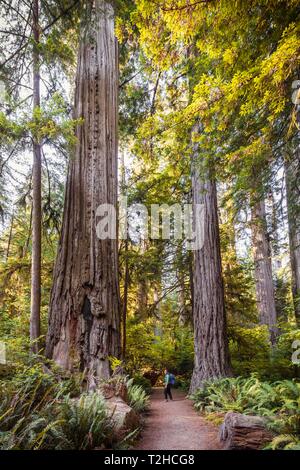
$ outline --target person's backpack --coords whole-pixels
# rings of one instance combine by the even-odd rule
[[[175,377],[171,372],[169,375],[169,380],[171,385],[174,385],[175,383]]]

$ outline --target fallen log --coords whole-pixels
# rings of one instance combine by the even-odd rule
[[[225,416],[222,424],[220,428],[219,438],[223,445],[225,450],[259,450],[272,440],[273,435],[266,427],[264,418],[257,416],[253,416],[232,412],[228,412]]]
[[[107,405],[112,419],[114,429],[118,436],[124,435],[128,432],[136,430],[140,424],[140,420],[139,416],[128,404],[123,401],[121,397],[113,397],[106,400]]]

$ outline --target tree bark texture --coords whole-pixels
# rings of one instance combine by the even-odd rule
[[[195,352],[193,372],[190,389],[191,394],[206,381],[231,375],[231,369],[229,355],[226,322],[223,281],[222,276],[220,244],[216,184],[210,170],[201,158],[199,145],[196,141],[193,145],[192,164],[192,181],[193,207],[194,215],[197,203],[203,205],[203,217],[201,221],[203,225],[203,247],[194,251],[194,272],[193,285],[194,293],[193,297],[194,301],[193,309],[194,321],[194,348]],[[198,126],[194,128],[195,133],[199,132]]]
[[[79,366],[81,370],[86,369],[98,377],[106,378],[110,375],[109,356],[120,357],[120,305],[118,275],[118,243],[116,239],[98,240],[96,232],[96,210],[99,205],[108,203],[117,208],[117,155],[118,71],[117,44],[114,32],[114,15],[112,6],[102,0],[96,0],[91,8],[91,18],[83,28],[79,50],[76,82],[75,103],[75,118],[83,118],[83,124],[78,125],[76,132],[78,141],[74,157],[70,160],[66,191],[63,224],[55,268],[50,307],[46,354],[64,368],[69,369]]]
[[[128,241],[126,238],[125,243],[125,262],[124,285],[123,303],[122,308],[122,357],[124,361],[126,357],[127,331],[127,319],[128,299],[129,277],[129,272],[128,249]]]
[[[267,428],[266,421],[263,417],[246,415],[234,412],[229,412],[224,416],[224,421],[220,428],[220,440],[224,445],[224,450],[261,450],[265,445],[271,441],[274,436]]]
[[[139,320],[143,321],[147,318],[148,314],[148,289],[149,291],[148,281],[144,274],[139,274],[138,284],[137,291],[137,304],[136,315]],[[148,246],[147,245],[147,241],[141,238],[141,242],[140,248],[141,252],[141,256],[143,256],[147,250]]]
[[[296,151],[291,158],[285,160],[286,191],[287,195],[288,217],[289,235],[290,255],[292,279],[292,289],[295,313],[297,324],[300,325],[300,183],[299,185],[300,177],[300,151],[298,147],[297,153]]]
[[[41,293],[41,225],[42,215],[41,206],[42,202],[41,191],[41,145],[36,136],[33,137],[33,159],[32,190],[33,194],[32,223],[32,250],[31,273],[31,301],[30,324],[30,331],[31,349],[35,354],[39,351],[38,339],[40,336],[40,315]],[[34,0],[33,5],[33,23],[32,27],[34,43],[33,58],[33,109],[34,111],[40,107],[40,60],[38,48],[40,40],[39,17],[39,0]]]
[[[265,204],[264,200],[255,201],[251,209],[251,219],[252,239],[254,266],[255,264],[255,281],[257,305],[260,323],[268,326],[270,333],[270,339],[272,344],[276,343],[277,329],[276,325],[277,319],[276,314],[275,297],[272,273],[272,265],[270,244],[268,236],[266,223]]]

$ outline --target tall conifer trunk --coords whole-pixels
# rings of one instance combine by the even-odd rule
[[[297,323],[300,327],[300,192],[299,188],[300,174],[300,148],[293,154],[291,158],[285,160],[286,193],[287,193],[288,218],[289,234],[290,255],[292,278],[292,289],[294,305],[295,315]]]
[[[32,250],[31,273],[31,303],[30,326],[30,339],[32,343],[31,350],[36,353],[39,351],[38,339],[40,336],[40,315],[41,293],[41,221],[42,217],[41,210],[41,146],[36,136],[33,137],[33,167],[32,182],[33,198],[32,221]],[[39,48],[40,37],[39,14],[39,0],[34,0],[32,7],[33,17],[32,29],[34,42],[33,51],[33,111],[35,112],[40,106],[40,65]]]
[[[252,236],[253,256],[255,267],[255,278],[257,305],[260,323],[268,326],[270,333],[270,340],[273,345],[276,341],[277,332],[276,324],[277,320],[276,315],[275,296],[273,283],[271,254],[270,243],[268,237],[266,224],[265,203],[263,199],[261,199],[253,204],[251,211],[252,213],[251,221],[252,231]]]
[[[83,124],[78,125],[76,133],[78,140],[75,153],[70,162],[66,190],[63,224],[54,273],[53,287],[51,297],[46,354],[64,368],[69,369],[79,366],[90,371],[96,376],[105,378],[110,375],[109,356],[120,357],[120,317],[118,271],[118,245],[116,239],[98,240],[96,232],[96,212],[99,205],[108,203],[117,208],[117,152],[118,74],[117,44],[114,33],[114,14],[112,6],[103,0],[86,3],[91,15],[82,27],[77,68],[75,99],[75,118],[83,118]]]
[[[195,214],[197,204],[203,205],[203,217],[201,221],[203,225],[203,246],[194,251],[193,304],[194,330],[194,348],[195,352],[193,372],[190,389],[191,393],[202,386],[203,382],[231,375],[231,370],[228,347],[224,294],[222,274],[218,216],[216,183],[211,170],[201,158],[199,145],[196,141],[193,145],[192,164],[192,177],[193,209]],[[199,130],[199,126],[193,127],[196,135]]]

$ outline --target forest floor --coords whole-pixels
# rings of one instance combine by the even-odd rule
[[[140,437],[133,449],[142,450],[221,450],[222,448],[218,440],[218,428],[206,420],[198,414],[193,407],[192,402],[186,398],[184,392],[172,389],[173,401],[165,402],[162,388],[156,388],[152,391],[150,408],[146,416],[145,425]]]

